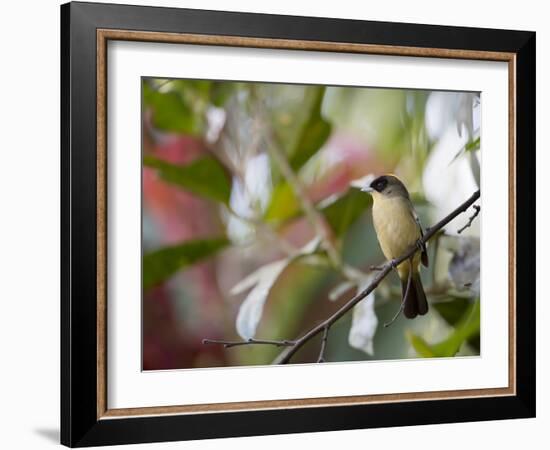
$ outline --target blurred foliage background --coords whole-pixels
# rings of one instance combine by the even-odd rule
[[[265,345],[250,345],[226,349],[220,345],[203,345],[202,339],[294,339],[335,311],[370,279],[369,266],[384,262],[371,222],[371,196],[359,191],[371,176],[391,172],[397,174],[407,186],[424,227],[430,226],[469,197],[480,183],[480,95],[475,93],[348,87],[333,87],[221,81],[143,78],[142,82],[143,128],[143,366],[144,370],[269,364],[281,349]],[[463,214],[429,243],[430,267],[421,273],[431,309],[427,315],[411,321],[401,317],[387,329],[382,326],[398,310],[402,295],[396,274],[389,275],[377,290],[331,328],[325,356],[328,361],[376,360],[480,354],[479,251],[479,217],[461,235],[457,232],[469,219]],[[316,362],[319,351],[319,336],[295,354],[294,363]]]

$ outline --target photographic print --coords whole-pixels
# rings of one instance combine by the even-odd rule
[[[279,364],[480,356],[480,350],[480,93],[440,91],[143,77],[142,82],[142,369],[156,370]],[[438,223],[456,211],[446,223]]]
[[[535,246],[535,32],[521,31],[89,3],[74,3],[61,6],[61,443],[72,447],[328,431],[535,417],[535,273],[530,253]]]

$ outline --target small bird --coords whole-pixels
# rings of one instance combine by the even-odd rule
[[[394,260],[419,243],[423,235],[422,228],[405,186],[395,175],[384,175],[375,179],[366,187],[361,190],[371,193],[373,200],[373,205],[372,209],[373,221],[378,240],[383,253],[388,260]],[[401,280],[403,309],[405,317],[410,318],[426,314],[428,310],[428,305],[419,272],[420,261],[428,267],[428,258],[426,247],[422,245],[421,251],[414,254],[412,261],[406,260],[397,266],[397,271]],[[408,276],[412,268],[411,284],[407,293]]]

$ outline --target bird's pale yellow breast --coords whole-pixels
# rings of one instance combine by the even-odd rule
[[[397,258],[407,251],[422,236],[418,225],[414,218],[408,199],[400,197],[386,197],[377,193],[373,195],[374,201],[372,211],[374,225],[381,248],[386,258],[391,259]]]

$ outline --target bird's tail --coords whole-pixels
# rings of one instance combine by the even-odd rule
[[[420,276],[418,271],[413,270],[410,288],[407,293],[407,289],[408,275],[401,280],[402,286],[402,293],[403,297],[407,295],[404,301],[404,308],[403,310],[405,317],[412,319],[419,315],[425,315],[428,311],[428,304]]]

